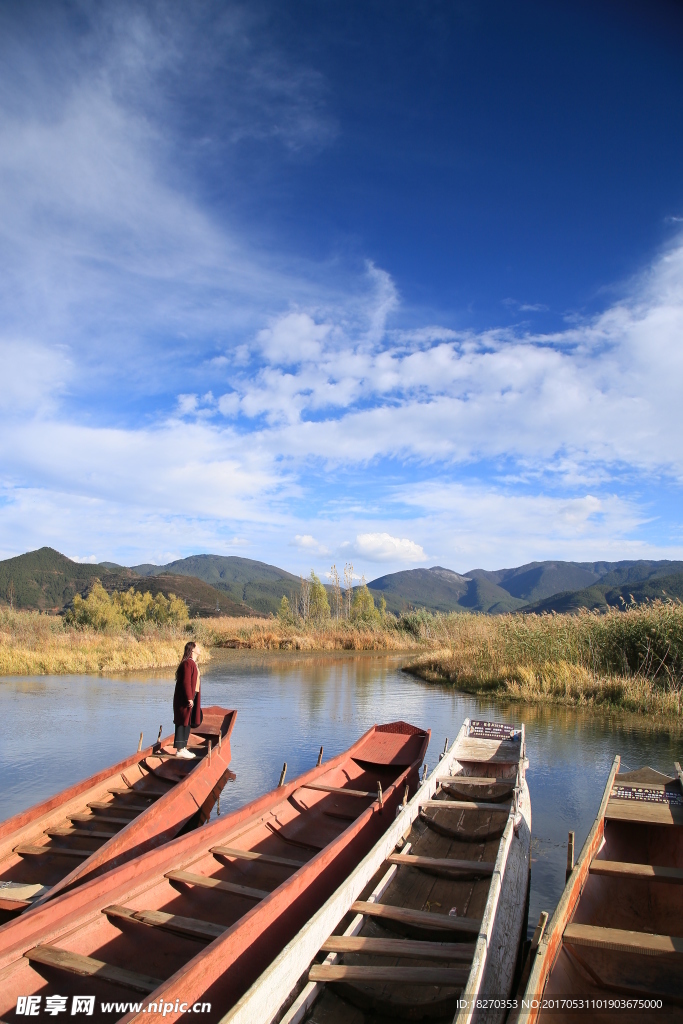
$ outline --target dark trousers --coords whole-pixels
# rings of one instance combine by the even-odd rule
[[[187,747],[191,730],[191,726],[175,725],[175,734],[174,745],[177,750]]]

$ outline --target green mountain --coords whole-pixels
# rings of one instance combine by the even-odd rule
[[[298,577],[279,568],[259,561],[235,556],[224,556],[201,554],[182,559],[160,566],[145,564],[132,567],[133,571],[142,576],[149,577],[169,573],[196,577],[229,596],[236,604],[244,604],[263,613],[276,613],[282,597],[298,592],[300,582]]]
[[[102,578],[103,574],[124,578],[129,586],[134,575],[130,570],[122,567],[116,572],[100,566],[74,562],[50,547],[45,547],[13,558],[0,561],[0,598],[9,604],[12,590],[14,607],[56,612],[61,611],[69,605],[76,593],[83,594],[89,590],[95,579]]]
[[[563,592],[525,607],[524,611],[535,612],[569,612],[581,609],[596,610],[603,612],[611,608],[623,608],[633,603],[640,604],[648,601],[672,599],[683,600],[683,571],[667,575],[653,575],[639,582],[624,583],[620,586],[611,586],[609,582],[604,582],[573,592]],[[612,576],[611,572],[605,578]]]
[[[164,573],[152,578],[142,578],[132,570],[109,562],[96,565],[75,562],[51,548],[45,548],[0,562],[0,599],[9,604],[11,596],[15,607],[57,613],[64,611],[71,603],[76,593],[85,596],[97,578],[108,592],[132,588],[141,592],[162,593],[166,596],[173,593],[185,600],[192,616],[221,615],[241,616],[255,614],[253,610],[203,581],[186,575]]]
[[[671,596],[678,596],[674,574],[683,573],[683,562],[640,560],[634,561],[580,563],[556,561],[534,562],[518,567],[491,571],[475,569],[462,574],[437,566],[430,569],[406,570],[381,577],[367,584],[377,598],[384,595],[389,610],[397,614],[410,608],[423,607],[431,611],[473,610],[494,614],[516,611],[569,611],[584,607],[604,610],[630,602],[631,592],[636,602],[660,596],[666,580]]]
[[[489,580],[463,576],[451,570],[437,566],[429,569],[406,570],[381,577],[368,584],[368,588],[376,599],[384,596],[389,611],[398,614],[410,608],[424,608],[436,612],[447,612],[455,610],[476,610],[494,613],[512,611],[523,605],[523,601],[518,600]]]

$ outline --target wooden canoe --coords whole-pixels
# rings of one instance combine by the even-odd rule
[[[191,732],[189,747],[197,755],[195,760],[176,758],[172,735],[0,824],[0,923],[33,906],[172,839],[194,818],[206,820],[225,780],[231,758],[230,738],[237,712],[216,706],[205,709],[202,725]]]
[[[576,1012],[562,1012],[562,1000],[589,1000],[589,1006],[602,1005],[601,1020],[636,1022],[683,1020],[683,778],[678,764],[675,776],[667,776],[648,767],[619,774],[620,759],[616,757],[593,825],[549,925],[534,937],[537,945],[520,1005],[519,1019],[529,1024],[541,1018],[553,1024],[576,1018]],[[561,1002],[550,1014],[544,1008],[541,999]]]
[[[349,750],[243,807],[36,908],[0,929],[0,1019],[9,1020],[19,994],[95,994],[100,1001],[144,1000],[159,1009],[122,1014],[124,1020],[175,1021],[195,1002],[210,1002],[216,1011],[201,1018],[210,1024],[235,1002],[390,827],[407,786],[417,789],[419,768],[429,741],[429,733],[400,722],[371,728]]]
[[[434,1020],[463,1022],[478,1019],[471,1009],[475,998],[510,996],[525,921],[529,873],[531,809],[525,771],[524,730],[500,724],[466,720],[455,742],[373,850],[220,1022],[226,1024],[295,1024],[308,1018],[328,1024],[364,1024],[387,1019]],[[513,785],[508,803],[493,807],[475,798],[483,787]],[[460,795],[473,794],[469,799],[452,800],[447,792],[456,784]],[[431,820],[448,823],[449,836],[429,826]],[[505,1009],[487,1015],[487,1021],[503,1020]]]

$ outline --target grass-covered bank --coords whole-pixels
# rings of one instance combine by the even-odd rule
[[[189,620],[183,623],[142,619],[136,622],[104,621],[96,625],[75,622],[63,617],[5,609],[0,611],[0,675],[24,675],[121,672],[152,668],[171,668],[177,665],[187,640],[194,639],[203,646],[202,659],[210,659],[210,648],[239,648],[259,650],[329,651],[339,650],[376,651],[418,651],[438,641],[421,635],[419,621],[413,632],[404,626],[398,629],[393,619],[384,623],[368,622],[328,621],[323,625],[283,623],[277,619],[219,618]]]
[[[683,722],[681,693],[683,688],[683,604],[656,603],[620,612],[615,610],[605,615],[585,613],[574,615],[509,615],[493,617],[470,615],[450,617],[448,641],[408,665],[405,670],[428,681],[451,684],[461,691],[501,696],[524,702],[545,702],[576,706],[596,706],[664,717],[669,722]]]

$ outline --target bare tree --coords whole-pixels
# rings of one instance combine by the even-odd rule
[[[329,575],[333,589],[333,611],[335,619],[338,621],[342,613],[342,597],[341,592],[340,579],[336,568],[336,564],[333,564]]]
[[[310,612],[310,589],[309,580],[302,577],[300,577],[301,590],[300,591],[299,607],[300,615],[305,624],[307,620]]]
[[[351,608],[353,592],[353,563],[346,563],[344,570],[345,592],[346,616],[349,620],[351,616]]]

